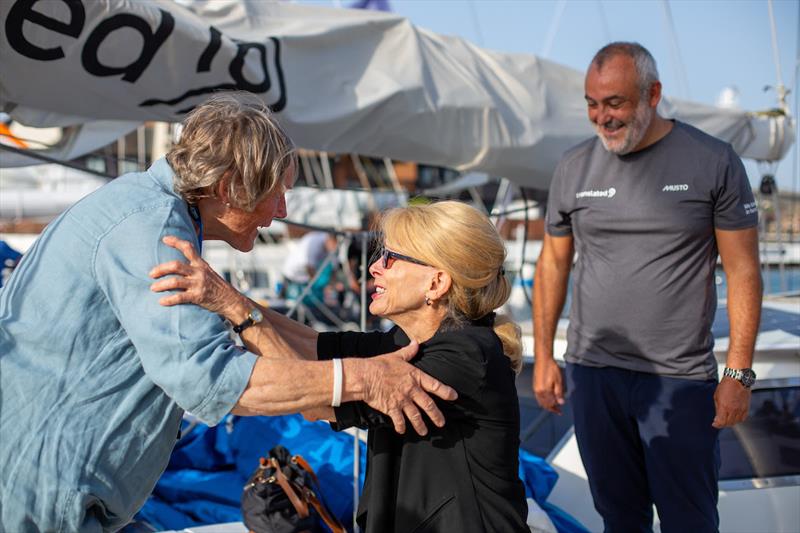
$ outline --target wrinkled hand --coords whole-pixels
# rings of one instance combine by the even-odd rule
[[[173,236],[166,236],[162,240],[165,244],[182,252],[188,261],[188,263],[177,260],[159,264],[150,271],[149,276],[154,279],[163,277],[150,286],[153,292],[180,291],[160,298],[159,303],[164,306],[170,306],[189,303],[199,305],[210,311],[224,315],[224,311],[242,296],[212,269],[198,254],[191,243]]]
[[[533,386],[534,393],[538,403],[542,408],[559,415],[561,414],[561,407],[564,403],[564,397],[563,378],[561,369],[552,357],[541,357],[535,359],[534,369]]]
[[[751,393],[750,389],[746,388],[738,381],[728,377],[723,377],[715,391],[714,398],[716,413],[712,426],[718,429],[725,427],[730,427],[745,420],[748,416]]]
[[[442,427],[445,422],[443,415],[429,394],[434,394],[440,398],[451,401],[457,398],[455,390],[445,385],[408,363],[417,353],[419,343],[412,341],[409,345],[392,353],[366,359],[345,359],[346,364],[350,362],[364,365],[365,379],[364,401],[373,408],[389,416],[397,432],[403,434],[406,428],[405,417],[409,420],[415,431],[420,435],[425,435],[427,431],[420,409],[427,415],[436,426]]]

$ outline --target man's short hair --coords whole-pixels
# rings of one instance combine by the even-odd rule
[[[295,147],[263,101],[255,95],[241,91],[215,94],[188,114],[184,121],[180,139],[166,156],[175,175],[174,188],[188,203],[196,203],[200,198],[216,197],[218,184],[226,179],[229,202],[236,207],[252,212],[258,202],[281,186],[281,178],[297,159]]]
[[[605,62],[614,57],[620,55],[624,55],[633,59],[637,73],[639,88],[643,93],[648,91],[654,82],[660,81],[655,60],[648,50],[638,43],[618,41],[607,44],[597,52],[591,62],[591,65],[601,69]]]

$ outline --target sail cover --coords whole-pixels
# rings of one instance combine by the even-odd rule
[[[387,13],[250,0],[179,1],[75,0],[6,0],[0,3],[3,31],[0,41],[0,108],[25,125],[42,127],[104,124],[94,130],[94,142],[64,142],[49,151],[56,158],[73,158],[111,140],[96,132],[126,131],[146,120],[176,121],[214,91],[238,89],[256,93],[272,108],[296,143],[304,148],[384,157],[489,173],[530,187],[547,188],[553,169],[564,150],[591,135],[583,98],[583,73],[532,55],[501,53],[482,49],[463,39],[439,35],[413,25],[405,18]],[[761,160],[779,160],[793,143],[792,119],[784,115],[760,116],[668,99],[661,110],[665,115],[682,119],[733,144],[741,156]],[[4,153],[0,165],[8,166],[25,162],[19,155]],[[83,127],[71,128],[77,136]]]

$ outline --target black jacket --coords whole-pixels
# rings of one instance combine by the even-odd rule
[[[369,427],[367,467],[364,489],[358,511],[357,522],[367,533],[476,532],[526,532],[527,507],[523,485],[518,476],[519,410],[514,374],[499,340],[489,325],[491,319],[438,333],[422,345],[412,364],[456,390],[460,397],[454,402],[436,401],[446,418],[445,427],[437,428],[428,420],[429,433],[421,438],[411,427],[403,436],[394,432],[390,419],[360,402],[347,403],[336,409],[338,429],[355,426]],[[323,333],[318,336],[318,355],[320,359],[342,356],[368,357],[394,351],[410,342],[403,331],[396,327],[386,333]]]

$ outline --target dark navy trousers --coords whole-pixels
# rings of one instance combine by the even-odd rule
[[[718,432],[711,425],[715,415],[713,396],[717,384],[716,380],[702,381],[674,378],[610,367],[598,368],[575,364],[566,364],[567,389],[574,413],[576,437],[596,509],[603,519],[606,533],[651,532],[653,523],[652,505],[656,505],[663,533],[701,533],[718,531],[718,478],[720,462]]]

